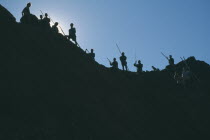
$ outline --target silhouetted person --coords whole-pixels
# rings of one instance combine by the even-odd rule
[[[40,20],[43,20],[43,15],[40,15]]]
[[[50,18],[48,18],[48,14],[46,13],[45,12],[45,16],[43,20],[43,23],[46,28],[50,28]]]
[[[43,19],[43,15],[40,15],[40,17],[39,21],[41,21],[42,23]]]
[[[118,68],[118,61],[117,63],[116,58],[114,58],[112,63],[110,60],[110,65],[111,65],[113,70],[117,70]]]
[[[173,55],[169,55],[169,59],[168,57],[166,57],[168,61],[169,65],[165,67],[167,68],[165,69],[167,69],[172,73],[174,73],[176,71],[175,68],[174,60],[172,56]]]
[[[173,55],[169,55],[169,60],[168,58],[169,64],[170,66],[174,66],[174,60],[172,56]]]
[[[159,69],[153,66],[152,67],[153,71],[161,71]]]
[[[43,25],[43,15],[40,15],[39,24],[42,25]]]
[[[22,16],[29,16],[31,14],[30,11],[31,3],[28,3],[26,7],[24,8],[22,12]]]
[[[121,55],[120,59],[122,66],[123,72],[124,70],[128,71],[127,64],[127,57],[126,57],[124,52],[122,52],[122,57]]]
[[[31,17],[30,9],[31,5],[31,3],[28,3],[26,7],[23,9],[22,13],[22,17],[25,17],[25,21],[26,23],[30,23]]]
[[[70,25],[71,28],[69,30],[69,34],[68,38],[73,40],[77,46],[78,42],[77,44],[76,33],[76,28],[74,28],[74,24],[72,22]]]
[[[93,49],[92,48],[90,53],[87,54],[89,55],[91,59],[95,60],[95,54]]]
[[[55,33],[58,34],[59,32],[58,28],[57,25],[58,27],[58,22],[54,22],[56,23],[52,26],[52,30],[54,34]]]
[[[135,62],[134,65],[137,69],[137,73],[141,74],[142,72],[143,65],[139,59],[138,63]]]

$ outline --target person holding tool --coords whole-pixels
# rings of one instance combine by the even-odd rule
[[[138,63],[136,62],[135,61],[134,65],[137,69],[137,73],[139,74],[143,73],[142,72],[143,65],[140,60],[138,60]]]
[[[169,58],[161,52],[161,53],[168,61],[169,65],[167,66],[167,70],[168,69],[172,72],[176,71],[175,70],[174,58],[171,56],[173,55],[169,55]]]
[[[117,47],[119,52],[120,52],[121,55],[120,58],[121,63],[123,71],[126,71],[124,70],[128,71],[127,62],[127,57],[126,57],[124,52],[121,53],[121,51],[118,45],[116,44]]]
[[[112,70],[116,70],[114,71],[118,70],[118,62],[117,62],[115,57],[113,60],[113,62],[112,62],[107,58],[109,62],[112,67],[111,66]]]

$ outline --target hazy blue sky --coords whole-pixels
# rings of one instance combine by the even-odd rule
[[[19,20],[22,10],[28,2],[32,2],[31,13],[40,16],[40,10],[49,13],[53,20],[59,22],[67,34],[70,22],[74,22],[77,32],[78,42],[83,49],[89,49],[94,48],[96,53],[96,60],[100,63],[109,66],[109,64],[106,58],[113,59],[113,57],[119,58],[120,55],[115,44],[117,43],[127,56],[130,70],[136,70],[133,66],[135,58],[135,50],[137,58],[141,60],[144,65],[144,70],[150,70],[152,65],[163,69],[167,63],[166,59],[159,52],[163,52],[168,55],[173,54],[176,63],[180,61],[180,56],[186,56],[184,57],[194,56],[198,59],[210,63],[210,0],[29,0],[0,0],[0,4],[4,6]]]

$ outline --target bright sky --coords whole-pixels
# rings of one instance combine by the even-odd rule
[[[94,49],[96,54],[96,60],[100,63],[106,66],[110,66],[106,58],[112,59],[115,57],[119,60],[120,55],[116,46],[117,42],[120,47],[121,51],[124,51],[128,59],[129,69],[134,71],[135,69],[133,65],[135,58],[135,51],[137,59],[140,59],[144,65],[144,70],[151,70],[151,65],[163,69],[167,64],[167,60],[161,55],[161,51],[167,55],[172,54],[175,59],[175,63],[180,62],[180,56],[186,56],[184,57],[194,56],[199,60],[203,60],[210,64],[210,0],[29,0],[0,0],[0,3],[5,7],[19,20],[21,16],[21,12],[28,2],[32,2],[31,13],[32,13],[39,17],[40,11],[47,12],[54,21],[58,21],[67,34],[71,21],[75,24],[77,31],[78,42],[83,49]]]

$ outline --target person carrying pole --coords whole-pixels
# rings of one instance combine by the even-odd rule
[[[139,74],[143,73],[142,72],[143,65],[140,60],[138,60],[138,63],[136,62],[135,61],[134,65],[137,69],[137,73]]]
[[[122,54],[120,58],[121,63],[123,71],[126,71],[124,70],[128,71],[127,62],[127,57],[126,57],[124,52],[122,52]]]
[[[168,57],[161,52],[162,55],[167,59],[169,64],[166,68],[171,71],[174,72],[175,70],[174,57],[173,59],[172,55],[168,55],[170,56]]]
[[[169,58],[161,52],[161,53],[168,61],[170,66],[174,66],[174,60],[172,56],[173,55],[169,55]]]
[[[116,71],[117,69],[118,71],[118,62],[117,62],[115,57],[113,60],[113,62],[112,62],[107,58],[111,66],[112,66],[111,69]]]
[[[127,57],[126,57],[124,52],[121,52],[120,48],[119,47],[117,43],[116,45],[117,47],[120,54],[121,54],[120,59],[123,71],[126,71],[124,70],[128,71],[127,62]]]

